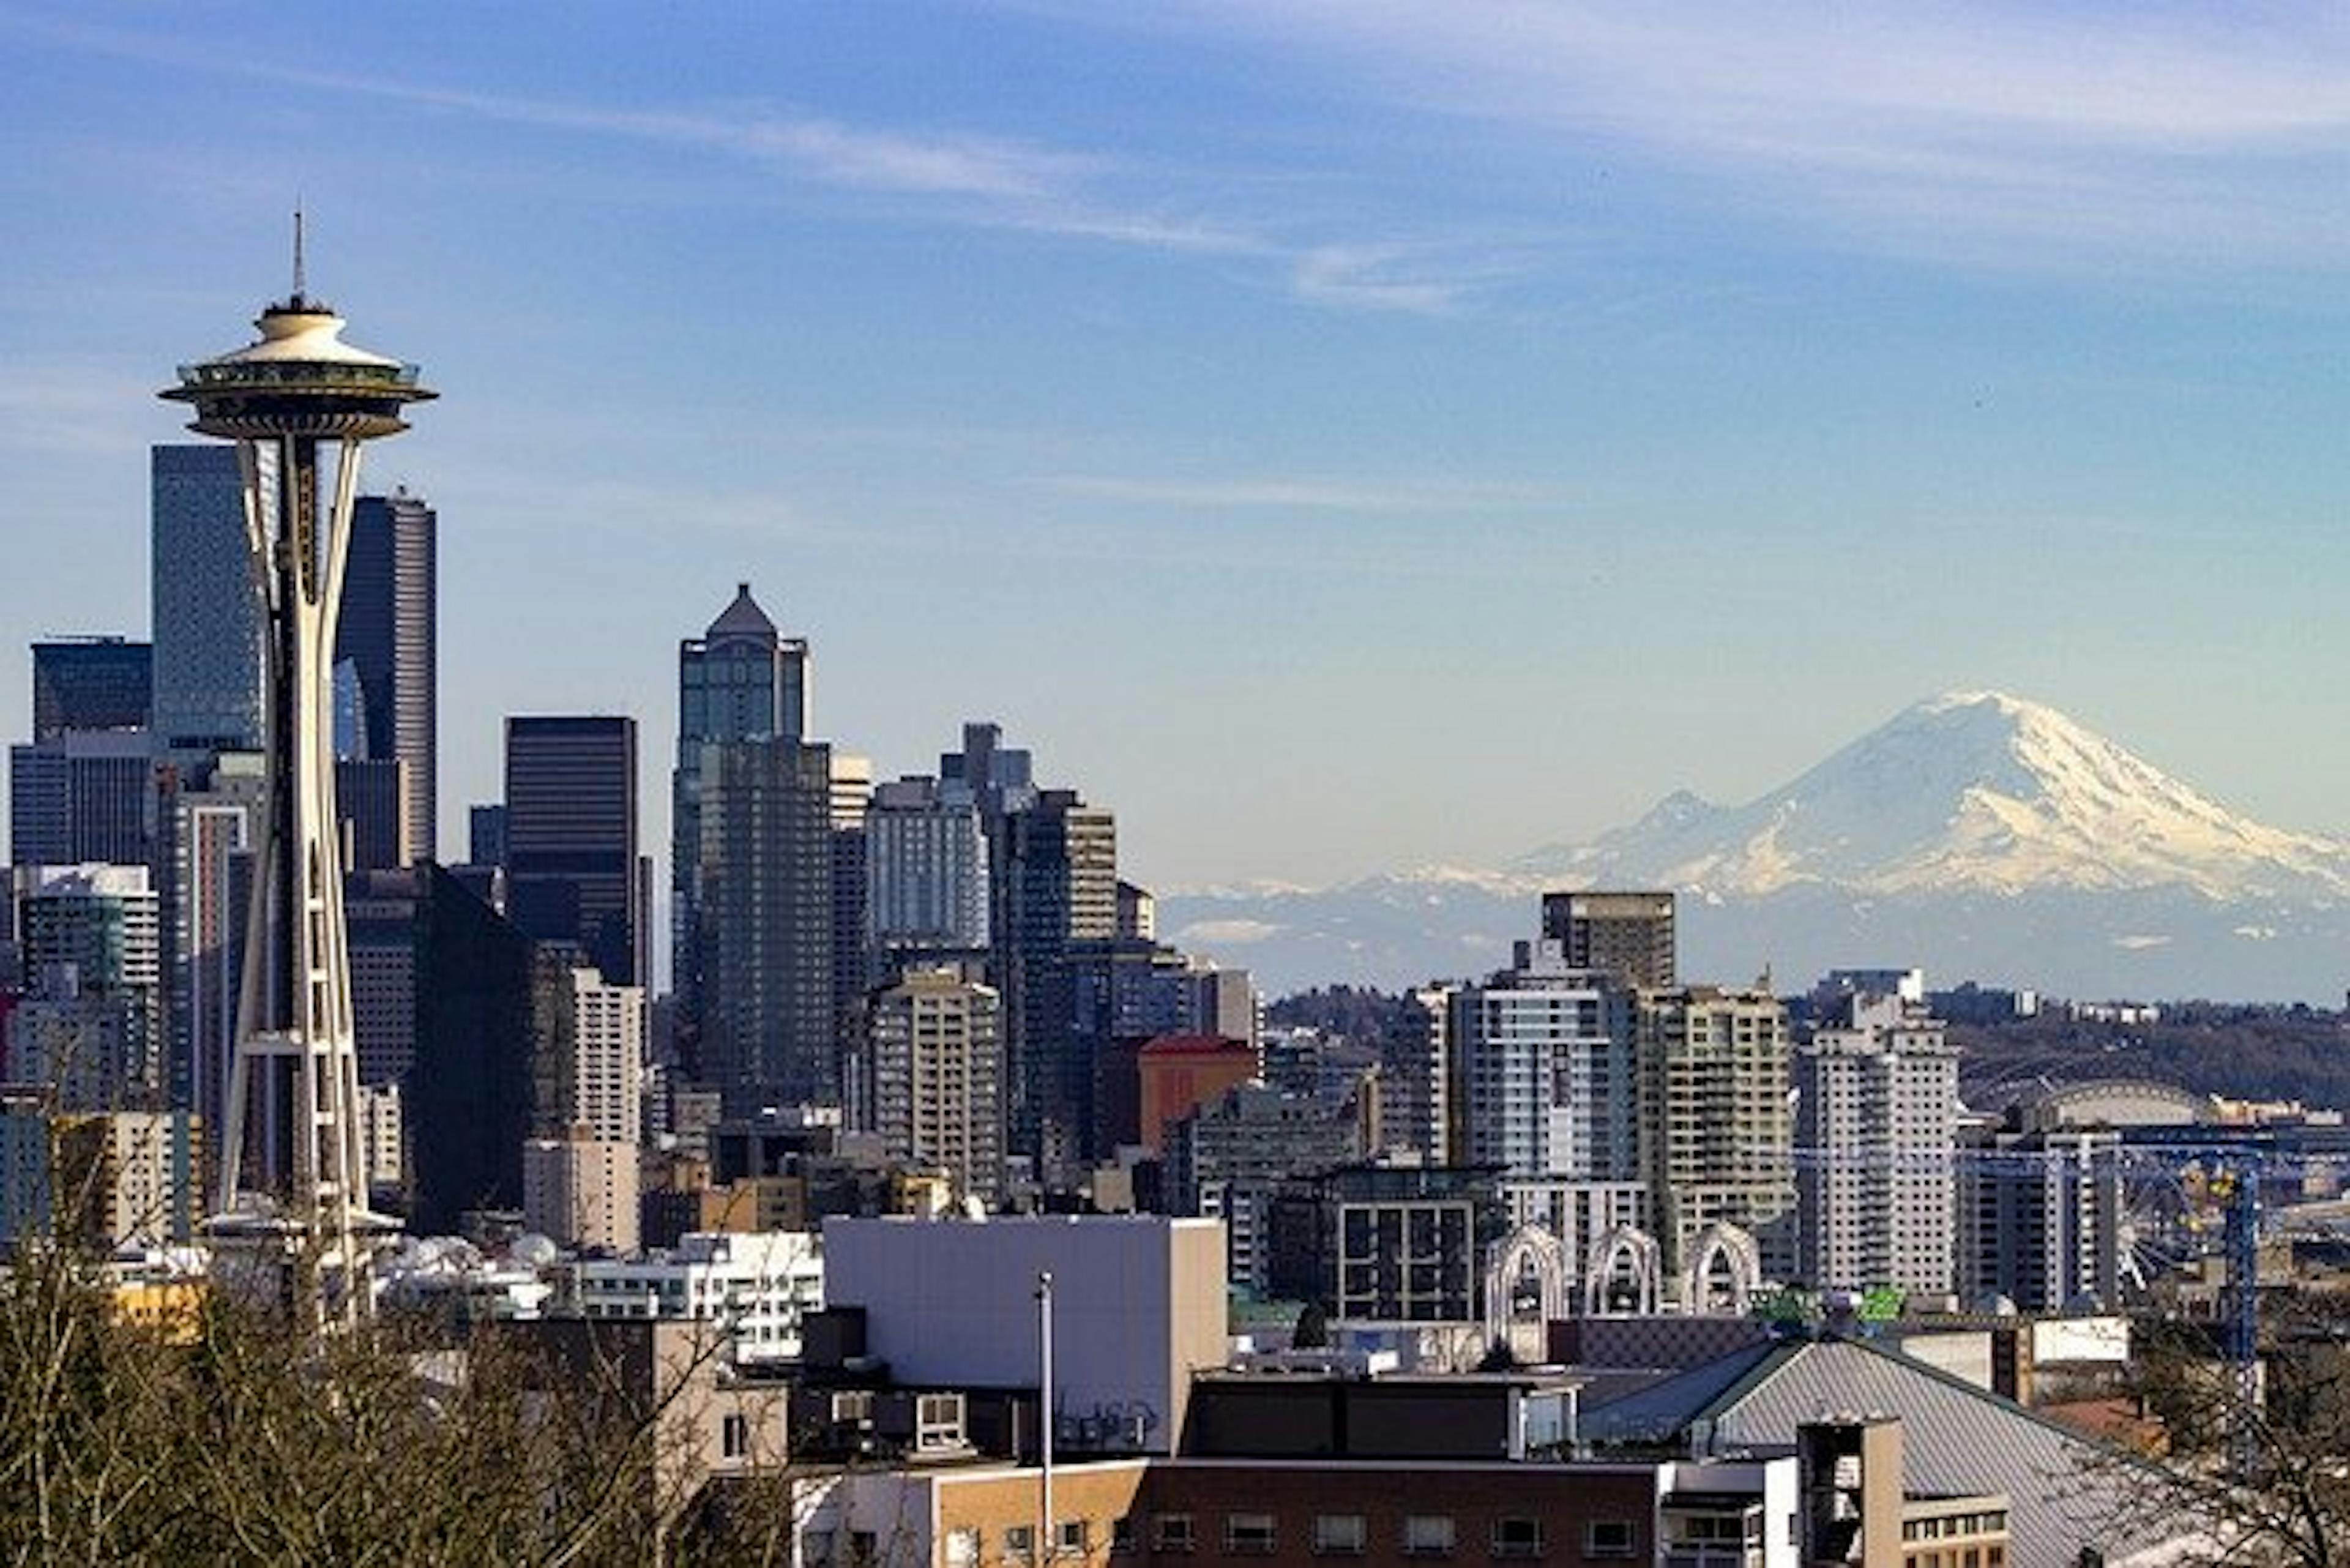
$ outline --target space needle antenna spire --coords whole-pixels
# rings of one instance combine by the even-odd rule
[[[371,1310],[370,1254],[391,1223],[369,1212],[360,1139],[357,1060],[334,770],[332,664],[362,444],[404,431],[406,406],[433,398],[414,367],[341,342],[342,317],[306,296],[303,218],[295,213],[293,296],[259,313],[256,340],[224,355],[182,367],[163,398],[192,407],[192,431],[237,443],[243,477],[251,591],[264,614],[265,786],[221,1132],[218,1210],[205,1229],[215,1248],[275,1282],[279,1298],[313,1330],[346,1327]]]

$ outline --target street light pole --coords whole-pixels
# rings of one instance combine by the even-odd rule
[[[1055,1554],[1053,1529],[1054,1521],[1053,1484],[1054,1453],[1053,1282],[1050,1271],[1038,1272],[1035,1296],[1038,1305],[1040,1392],[1040,1509],[1033,1562],[1043,1563]]]

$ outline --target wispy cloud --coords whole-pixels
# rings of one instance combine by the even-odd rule
[[[1063,474],[1047,476],[1040,483],[1063,494],[1135,504],[1197,509],[1284,509],[1337,512],[1416,514],[1517,508],[1556,499],[1518,487],[1465,483],[1366,484],[1316,478],[1275,477],[1201,480],[1145,479],[1101,475]]]
[[[1571,137],[1595,157],[1641,150],[1747,182],[1759,202],[1794,201],[1906,247],[1925,229],[1982,259],[2019,239],[2207,259],[2219,244],[2287,257],[2334,257],[2350,235],[2350,209],[2340,200],[2342,155],[2350,149],[2350,14],[2323,6],[2065,8],[1996,4],[1854,8],[1715,0],[1658,7],[1470,0],[1433,8],[1411,0],[1295,0],[1280,6],[1196,0],[1135,26],[1209,26],[1354,76],[1367,94],[1410,108]]]
[[[1331,233],[1344,218],[1315,223],[1292,212],[1274,219],[1216,211],[1213,192],[1224,182],[1121,156],[963,129],[918,129],[856,123],[764,102],[708,103],[683,107],[627,108],[309,68],[213,52],[178,40],[52,20],[35,29],[49,43],[350,98],[363,98],[503,124],[629,142],[750,163],[784,178],[872,196],[925,204],[912,210],[929,220],[959,226],[1003,229],[1184,256],[1234,260],[1301,302],[1326,308],[1434,315],[1451,313],[1511,275],[1511,266],[1498,255],[1479,256],[1456,235],[1439,244],[1366,243]]]

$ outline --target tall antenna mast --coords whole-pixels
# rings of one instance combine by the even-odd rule
[[[298,305],[305,298],[304,213],[298,200],[294,211],[292,300]]]

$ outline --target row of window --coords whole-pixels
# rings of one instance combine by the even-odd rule
[[[1989,1510],[1981,1512],[1929,1516],[1904,1521],[1903,1536],[1905,1541],[1956,1539],[2006,1531],[2009,1519],[2004,1510]]]
[[[1367,1519],[1360,1513],[1323,1513],[1313,1516],[1310,1536],[1313,1552],[1322,1555],[1363,1556],[1371,1549]],[[1447,1557],[1459,1547],[1457,1521],[1451,1515],[1415,1514],[1403,1519],[1398,1544],[1406,1556]],[[1223,1516],[1223,1551],[1230,1555],[1272,1554],[1279,1545],[1279,1520],[1269,1512],[1234,1512]],[[1486,1546],[1495,1559],[1541,1556],[1545,1545],[1543,1521],[1534,1516],[1503,1516],[1492,1521]],[[1635,1527],[1629,1520],[1586,1521],[1583,1549],[1586,1556],[1632,1556],[1636,1549]],[[1158,1552],[1188,1552],[1197,1549],[1200,1539],[1194,1516],[1187,1513],[1159,1513],[1151,1518],[1151,1547]],[[1133,1551],[1137,1543],[1133,1520],[1120,1519],[1114,1523],[1112,1551]]]
[[[1315,1514],[1311,1532],[1312,1550],[1322,1556],[1365,1556],[1371,1549],[1366,1516],[1350,1514]],[[1271,1555],[1279,1546],[1279,1524],[1275,1514],[1237,1511],[1223,1517],[1223,1550],[1229,1555]],[[1404,1556],[1443,1558],[1458,1550],[1456,1521],[1450,1515],[1407,1516],[1398,1543]],[[1502,1517],[1492,1521],[1488,1544],[1492,1558],[1515,1559],[1539,1557],[1546,1548],[1543,1522],[1534,1517]],[[842,1552],[848,1562],[869,1561],[875,1542],[868,1532],[849,1532],[845,1541],[830,1531],[809,1531],[801,1538],[805,1561],[829,1564]],[[1151,1516],[1151,1547],[1159,1553],[1189,1553],[1199,1548],[1196,1517],[1187,1513],[1161,1513]],[[1630,1521],[1592,1521],[1585,1525],[1585,1555],[1633,1557],[1636,1551],[1636,1532]],[[944,1556],[951,1568],[978,1568],[986,1544],[979,1527],[960,1527],[947,1532]],[[1081,1518],[1055,1521],[1054,1555],[1083,1558],[1091,1547],[1090,1523]],[[1013,1563],[1034,1562],[1035,1526],[1024,1522],[1006,1527],[1002,1542],[1004,1558]],[[1112,1522],[1110,1551],[1123,1555],[1139,1550],[1137,1521],[1122,1517]]]
[[[1980,1548],[1929,1550],[1910,1550],[1905,1555],[1905,1568],[2005,1568],[2006,1553],[2002,1545],[1993,1544]]]

